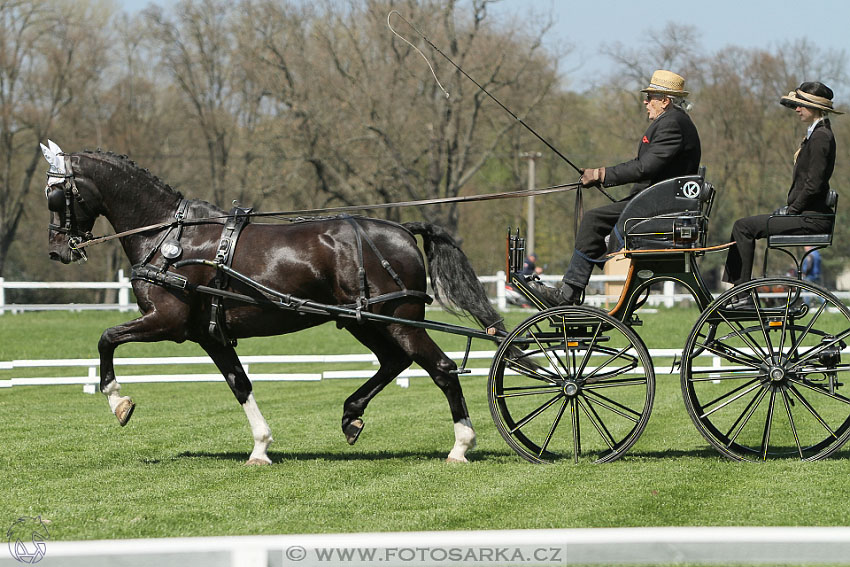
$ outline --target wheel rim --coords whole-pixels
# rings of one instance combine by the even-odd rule
[[[841,447],[850,435],[850,356],[843,351],[850,340],[850,311],[828,291],[808,282],[787,278],[767,278],[740,285],[718,297],[700,316],[685,345],[681,373],[681,385],[687,409],[698,430],[721,454],[736,460],[760,461],[781,458],[815,460],[826,457]],[[755,305],[750,309],[729,310],[732,300],[743,295],[752,299]],[[716,355],[711,361],[695,356],[701,352]]]
[[[619,458],[634,444],[648,421],[654,396],[654,373],[648,352],[639,337],[627,326],[599,310],[587,307],[558,307],[534,315],[519,325],[501,345],[491,366],[488,389],[491,412],[500,434],[519,455],[532,462],[550,462],[567,457],[576,462],[583,458],[605,463]]]

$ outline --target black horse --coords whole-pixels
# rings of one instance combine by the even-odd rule
[[[153,227],[119,237],[125,253],[133,266],[145,265],[148,275],[170,266],[169,277],[179,274],[186,286],[160,285],[153,277],[134,278],[133,287],[142,316],[104,331],[98,344],[101,373],[100,388],[121,426],[129,420],[135,407],[131,398],[120,396],[113,365],[113,353],[120,344],[137,341],[195,341],[209,354],[247,414],[255,444],[247,464],[267,464],[271,432],[254,399],[251,384],[230,341],[210,333],[212,302],[220,301],[220,330],[230,339],[291,333],[333,320],[377,355],[380,369],[344,402],[341,428],[352,445],[363,427],[362,415],[369,401],[414,361],[424,368],[447,398],[454,424],[455,441],[447,460],[466,462],[465,453],[475,446],[475,437],[454,364],[422,328],[395,322],[360,320],[317,313],[288,311],[270,307],[264,293],[238,279],[229,277],[220,297],[197,291],[199,285],[208,290],[221,273],[214,265],[171,261],[175,238],[182,251],[181,259],[214,260],[228,214],[202,200],[184,200],[182,195],[125,157],[98,151],[63,154],[54,143],[43,150],[51,165],[46,191],[51,217],[49,232],[49,256],[64,263],[84,259],[83,247],[98,215],[103,215],[118,233]],[[472,315],[482,326],[504,330],[466,258],[448,234],[437,226],[424,223],[399,224],[375,219],[347,217],[287,223],[249,223],[240,231],[230,268],[269,289],[326,305],[359,305],[363,310],[407,320],[424,320],[426,279],[425,265],[413,233],[422,235],[437,298]],[[378,297],[378,302],[362,302],[365,284],[369,297]],[[170,254],[163,245],[166,232],[173,248]],[[257,298],[252,302],[240,301],[240,297]],[[179,208],[182,223],[175,220]]]

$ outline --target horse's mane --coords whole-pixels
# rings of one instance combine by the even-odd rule
[[[184,196],[179,192],[153,174],[147,169],[139,166],[126,155],[114,153],[110,151],[94,150],[85,149],[77,154],[88,158],[104,162],[119,168],[126,169],[131,168],[143,176],[155,186],[160,189],[181,199]]]

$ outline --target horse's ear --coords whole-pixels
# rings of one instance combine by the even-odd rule
[[[58,156],[58,155],[63,153],[60,147],[56,143],[51,140],[48,140],[48,145],[51,150],[54,154]]]
[[[55,153],[48,147],[43,144],[40,144],[40,147],[45,158],[52,167],[55,157]]]

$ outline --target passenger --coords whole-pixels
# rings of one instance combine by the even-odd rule
[[[795,110],[801,121],[808,124],[807,133],[794,157],[793,178],[785,205],[772,214],[784,216],[771,221],[771,234],[812,234],[830,232],[832,219],[807,215],[807,213],[828,214],[832,212],[827,204],[830,178],[833,172],[836,154],[836,144],[828,117],[828,113],[843,114],[833,107],[833,91],[820,82],[804,82],[796,89],[781,97],[780,104]],[[736,241],[727,254],[723,280],[733,284],[739,284],[751,280],[755,240],[768,237],[767,223],[771,213],[741,218],[734,223],[730,240]],[[732,308],[752,308],[752,298],[746,293],[731,304]]]
[[[546,286],[538,281],[529,281],[528,286],[552,305],[570,305],[579,303],[594,266],[604,264],[608,250],[606,240],[627,204],[637,193],[653,184],[670,178],[698,173],[701,155],[700,139],[696,128],[686,112],[690,105],[685,99],[690,92],[684,90],[684,77],[663,69],[653,73],[649,86],[641,90],[645,95],[644,103],[650,125],[639,141],[637,157],[630,161],[607,167],[584,169],[581,178],[582,187],[597,186],[611,187],[634,182],[629,195],[620,200],[588,211],[583,216],[576,239],[574,252],[560,288]]]

